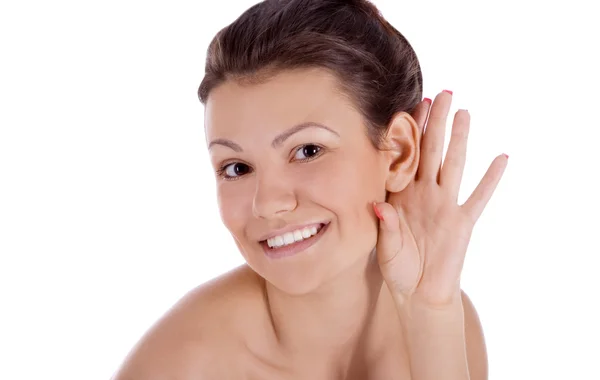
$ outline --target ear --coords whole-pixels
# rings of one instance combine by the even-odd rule
[[[389,192],[398,192],[402,190],[414,179],[419,165],[421,132],[416,122],[412,116],[405,112],[400,112],[393,117],[388,128],[384,141],[384,153],[389,163],[389,165],[386,182],[386,190]]]

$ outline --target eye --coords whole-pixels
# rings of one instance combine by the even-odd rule
[[[320,146],[313,144],[307,144],[298,148],[295,153],[294,159],[300,161],[307,161],[313,159],[321,153],[322,149]]]
[[[234,179],[239,177],[250,172],[251,168],[247,165],[239,162],[235,162],[233,163],[227,164],[221,167],[217,172],[217,174],[225,179]]]

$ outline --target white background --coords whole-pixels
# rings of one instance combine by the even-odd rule
[[[218,216],[212,172],[205,147],[202,107],[195,94],[203,74],[206,49],[213,35],[255,1],[33,1],[9,1],[0,4],[0,379],[108,379],[140,336],[189,289],[243,262]],[[376,1],[386,18],[408,38],[419,56],[424,75],[425,95],[432,98],[445,87],[454,91],[453,111],[468,107],[473,121],[462,199],[470,193],[494,156],[505,151],[510,155],[509,166],[496,193],[475,230],[464,271],[463,286],[476,305],[483,323],[490,357],[490,379],[600,379],[598,365],[600,333],[598,248],[598,144],[599,34],[597,16],[589,2],[504,1],[500,3],[456,1]]]

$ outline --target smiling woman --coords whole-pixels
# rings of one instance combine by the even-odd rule
[[[364,268],[377,239],[377,228],[370,205],[371,201],[385,198],[385,182],[390,175],[388,161],[398,155],[394,149],[382,154],[367,137],[364,119],[347,98],[337,93],[335,76],[320,68],[283,71],[261,84],[244,85],[234,81],[228,81],[213,89],[206,105],[205,121],[207,141],[229,141],[236,146],[212,145],[211,158],[215,169],[220,177],[217,182],[219,203],[222,219],[235,238],[242,254],[251,268],[278,289],[288,294],[309,294],[353,267]],[[264,236],[284,238],[285,234],[314,225],[327,225],[317,237],[320,244],[308,247],[299,255],[289,255],[297,250],[285,249],[287,260],[272,261],[283,248],[264,250]],[[403,151],[413,153],[397,165],[398,175],[408,178],[416,160],[416,139],[412,139],[414,122],[405,117],[396,122],[395,134],[404,146]]]
[[[211,379],[240,378],[275,379],[485,379],[487,371],[485,345],[475,309],[460,288],[460,270],[473,224],[493,192],[506,163],[506,156],[497,158],[471,198],[461,207],[455,202],[464,160],[469,117],[465,110],[456,115],[446,163],[441,166],[445,122],[453,93],[442,91],[433,102],[422,98],[422,76],[416,54],[403,36],[383,18],[368,0],[266,0],[248,9],[235,22],[220,31],[209,46],[204,76],[198,95],[205,108],[205,133],[216,177],[220,215],[247,264],[191,291],[145,335],[123,364],[115,379]],[[426,134],[421,137],[429,113]]]

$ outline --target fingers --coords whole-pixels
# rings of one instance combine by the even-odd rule
[[[462,207],[469,215],[474,223],[479,218],[495,190],[502,176],[507,165],[508,156],[503,154],[495,158],[482,179],[471,195],[462,206]]]
[[[405,294],[413,292],[418,283],[423,271],[422,258],[413,239],[408,241],[412,235],[404,215],[400,212],[392,205],[386,202],[373,203],[377,215],[377,213],[381,216],[379,224],[379,230],[376,248],[377,258],[383,277],[389,288],[395,294]]]
[[[467,143],[470,126],[470,115],[467,110],[459,110],[455,115],[449,145],[443,164],[440,175],[440,184],[452,195],[453,199],[457,199],[464,170],[466,158]]]
[[[417,105],[412,115],[413,118],[416,122],[419,128],[420,133],[423,133],[425,127],[431,104],[431,100],[425,97],[422,102]]]
[[[402,248],[402,238],[399,226],[399,217],[395,207],[386,202],[375,203],[374,201],[373,205],[375,212],[380,220],[379,223],[379,234],[377,246],[377,253],[380,264],[384,264],[395,258]]]
[[[443,151],[446,122],[447,117],[451,103],[452,97],[451,93],[446,90],[437,95],[431,107],[423,139],[421,145],[421,161],[417,173],[418,180],[437,180],[440,172],[441,163]]]

